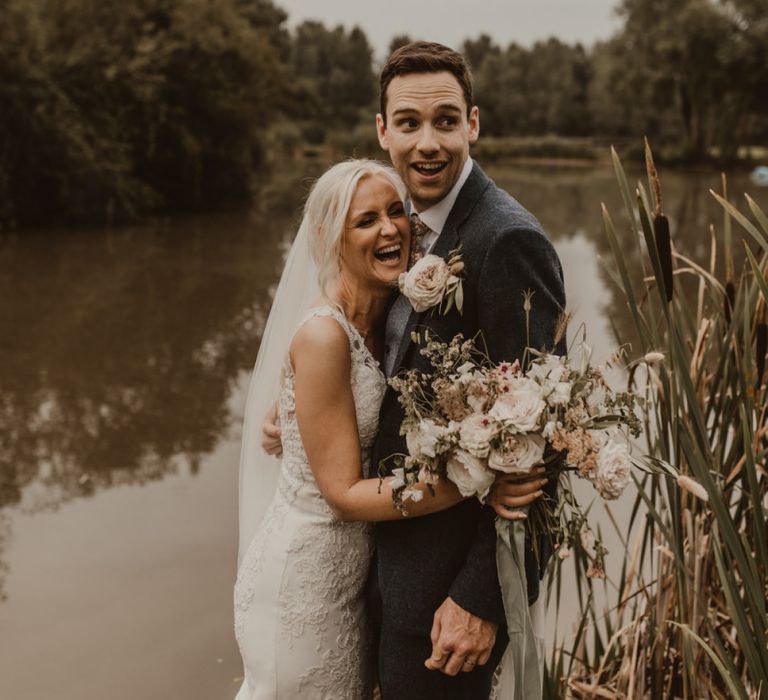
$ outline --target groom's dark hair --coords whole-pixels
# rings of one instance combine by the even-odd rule
[[[415,41],[399,48],[392,53],[383,68],[380,77],[380,109],[383,120],[386,124],[387,88],[391,81],[398,76],[419,73],[427,73],[447,71],[455,76],[461,88],[466,104],[468,117],[473,105],[473,84],[471,72],[462,54],[446,46],[435,42]]]

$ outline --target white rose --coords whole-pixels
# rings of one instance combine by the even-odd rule
[[[545,380],[553,370],[560,366],[560,358],[556,355],[544,355],[541,357],[537,358],[531,365],[525,375],[527,378]]]
[[[548,396],[549,403],[555,405],[565,405],[570,401],[572,384],[568,382],[557,382]]]
[[[407,272],[400,275],[399,282],[400,290],[409,300],[416,311],[420,313],[438,304],[444,296],[450,275],[450,271],[445,261],[439,256],[428,254],[422,258]]]
[[[468,497],[477,494],[480,500],[484,499],[495,479],[495,474],[485,466],[481,460],[463,450],[457,450],[448,460],[446,468],[447,476],[458,488],[462,496]]]
[[[491,450],[489,458],[488,466],[500,472],[519,474],[528,474],[533,466],[542,461],[546,442],[543,438],[535,434],[517,434],[509,436],[501,450]]]
[[[406,443],[410,455],[414,457],[424,456],[435,457],[438,449],[438,441],[448,433],[447,428],[438,425],[428,418],[420,422],[418,428],[410,431],[406,434]]]
[[[559,381],[565,371],[564,367],[559,356],[549,354],[537,359],[532,364],[526,374],[527,377],[538,381],[543,384],[548,379],[555,382]]]
[[[598,454],[596,469],[592,478],[597,491],[605,500],[613,500],[620,496],[630,480],[631,461],[628,447],[626,443],[609,440],[601,448]]]
[[[490,447],[489,443],[492,436],[495,431],[495,426],[492,420],[488,416],[477,414],[473,414],[464,419],[461,423],[460,432],[460,446],[471,454],[479,458],[484,458],[488,456]]]
[[[520,432],[529,432],[535,430],[540,416],[546,405],[541,396],[541,388],[535,381],[523,378],[512,381],[510,391],[501,395],[494,404],[490,412],[491,416],[510,424]]]

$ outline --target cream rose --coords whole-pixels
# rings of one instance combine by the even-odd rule
[[[567,371],[560,357],[556,355],[545,355],[538,359],[530,367],[526,376],[537,381],[541,384],[545,384],[548,381],[552,383],[560,381],[562,376]]]
[[[494,421],[487,416],[479,414],[474,414],[469,416],[462,421],[459,434],[460,438],[460,446],[474,456],[480,458],[484,458],[488,456],[490,445],[490,440],[495,430]]]
[[[542,461],[546,442],[541,436],[534,434],[516,434],[509,436],[500,450],[491,450],[488,464],[492,469],[506,473],[519,474],[528,474],[533,466]]]
[[[464,450],[457,450],[448,460],[446,468],[447,476],[458,488],[462,496],[467,497],[477,495],[483,501],[495,479],[494,473],[483,465],[482,461]]]
[[[510,391],[501,395],[494,404],[490,412],[491,416],[510,424],[520,432],[529,432],[535,430],[539,419],[546,405],[541,396],[541,387],[533,380],[524,378],[511,381]]]
[[[630,479],[631,462],[628,447],[626,443],[609,440],[601,448],[598,454],[597,463],[592,479],[598,493],[606,500],[612,500],[618,498],[624,490]]]
[[[438,425],[433,421],[429,419],[424,419],[419,424],[417,428],[406,433],[406,443],[410,455],[414,457],[424,456],[431,457],[435,457],[440,451],[438,445],[438,441],[447,434],[448,430],[444,427]]]
[[[399,282],[400,290],[409,300],[416,311],[420,313],[438,304],[444,296],[451,273],[447,264],[441,257],[431,254],[422,257],[408,272],[400,274]]]

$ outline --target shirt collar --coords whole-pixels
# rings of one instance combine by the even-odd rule
[[[442,200],[423,211],[418,213],[419,218],[433,231],[440,234],[455,203],[459,193],[469,176],[472,170],[473,162],[471,156],[467,158],[459,177],[450,191]],[[414,211],[412,204],[411,205],[411,211]]]

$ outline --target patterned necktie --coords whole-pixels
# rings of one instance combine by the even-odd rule
[[[411,241],[409,261],[409,269],[424,256],[423,243],[424,237],[431,232],[431,228],[421,220],[416,213],[410,215],[411,233]]]

